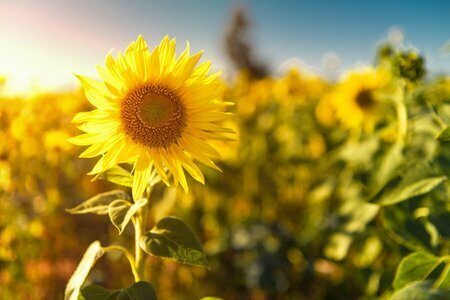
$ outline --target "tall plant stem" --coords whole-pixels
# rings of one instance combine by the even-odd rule
[[[134,224],[135,230],[135,267],[137,275],[135,279],[136,282],[145,279],[145,264],[147,256],[147,253],[144,252],[140,246],[140,240],[143,234],[146,230],[147,219],[148,215],[148,205],[146,205],[138,210],[136,217],[136,220]],[[146,191],[146,199],[150,202],[151,189],[149,186]]]
[[[136,282],[140,280],[136,268],[135,260],[131,253],[127,250],[121,246],[111,245],[112,246],[103,247],[103,251],[108,252],[112,251],[116,251],[120,252],[125,255],[129,262],[133,275]]]
[[[398,96],[395,100],[395,107],[397,115],[398,129],[397,143],[398,142],[404,144],[406,138],[407,132],[407,117],[408,119],[405,103],[405,88],[403,85]]]

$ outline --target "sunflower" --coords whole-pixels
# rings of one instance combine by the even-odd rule
[[[139,36],[136,41],[130,44],[123,55],[120,51],[115,59],[111,54],[107,54],[105,66],[98,66],[97,70],[102,81],[98,81],[81,75],[76,75],[83,87],[88,101],[97,108],[88,112],[81,112],[76,115],[72,122],[80,124],[79,128],[86,133],[70,139],[75,145],[90,146],[79,156],[87,158],[101,156],[90,174],[98,174],[121,163],[133,164],[133,199],[140,199],[152,173],[156,172],[167,185],[181,185],[186,192],[188,188],[185,170],[197,181],[204,183],[204,177],[196,162],[219,170],[213,160],[220,157],[220,153],[208,143],[214,140],[233,140],[233,131],[220,125],[221,121],[231,116],[223,110],[230,104],[220,100],[225,87],[219,78],[221,72],[209,74],[211,63],[205,62],[197,65],[203,51],[190,56],[188,43],[183,53],[176,57],[175,52],[176,40],[166,37],[150,52],[143,37]]]
[[[355,70],[346,75],[336,89],[330,96],[331,102],[335,109],[337,118],[347,127],[351,129],[358,129],[363,128],[368,131],[371,131],[376,123],[383,115],[384,102],[379,92],[385,87],[389,81],[389,76],[387,72],[382,69],[375,69],[367,66],[366,68]]]

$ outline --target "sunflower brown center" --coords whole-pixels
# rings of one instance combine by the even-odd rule
[[[136,142],[151,148],[162,147],[166,147],[177,141],[186,125],[186,114],[185,109],[179,97],[170,89],[156,85],[144,85],[128,93],[122,101],[120,111],[121,119],[125,132]]]
[[[372,108],[375,104],[376,103],[373,97],[373,95],[372,91],[368,90],[362,90],[357,94],[356,99],[356,101],[358,105],[361,109],[368,109]]]

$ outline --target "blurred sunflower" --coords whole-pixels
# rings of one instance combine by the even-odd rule
[[[390,78],[388,73],[384,70],[379,68],[375,69],[370,66],[365,68],[356,70],[347,74],[330,97],[331,102],[335,109],[337,118],[347,127],[351,129],[359,129],[363,128],[367,131],[372,131],[375,124],[383,115],[384,103],[379,91],[386,86]]]
[[[326,83],[316,75],[306,72],[302,72],[295,68],[291,68],[281,79],[277,81],[273,89],[275,96],[282,102],[290,106],[294,103],[305,103],[308,99],[318,98],[323,92],[326,86]]]
[[[194,161],[198,161],[210,167],[218,169],[213,160],[221,155],[208,142],[212,140],[229,140],[234,131],[218,124],[231,115],[223,110],[229,104],[221,100],[224,87],[219,78],[220,72],[208,75],[212,63],[208,62],[197,65],[203,52],[189,55],[189,44],[177,59],[175,53],[176,39],[171,40],[166,36],[151,53],[141,35],[136,41],[131,43],[124,54],[120,53],[114,59],[110,53],[105,60],[106,68],[98,65],[97,70],[103,81],[98,81],[76,74],[84,88],[87,99],[97,108],[92,111],[79,113],[73,118],[73,123],[83,123],[78,127],[86,133],[70,139],[72,143],[79,145],[91,145],[79,157],[94,157],[102,155],[90,174],[98,174],[120,163],[130,163],[134,165],[133,198],[137,199],[142,196],[152,172],[156,171],[163,181],[168,185],[181,185],[186,192],[188,188],[184,169],[197,181],[204,183],[203,174]],[[168,179],[171,173],[173,180]]]

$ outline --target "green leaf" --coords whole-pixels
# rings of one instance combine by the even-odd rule
[[[88,274],[91,269],[95,263],[104,253],[104,252],[99,241],[95,241],[89,246],[84,255],[70,279],[66,287],[64,297],[65,300],[74,300],[78,299],[80,289]]]
[[[173,217],[168,217],[159,221],[154,228],[143,236],[140,241],[141,248],[146,252],[154,256],[169,258],[182,263],[202,266],[209,268],[207,261],[201,246],[198,240],[193,233],[184,222],[177,218]]]
[[[382,158],[378,169],[375,174],[376,178],[376,183],[380,186],[385,183],[390,179],[391,179],[394,174],[403,161],[403,145],[400,143],[395,143],[387,150],[385,154]]]
[[[450,295],[449,291],[443,291],[432,289],[432,282],[428,281],[422,282],[414,282],[406,286],[402,289],[395,292],[388,300],[444,300],[449,299]]]
[[[346,257],[351,244],[353,241],[353,237],[349,234],[339,232],[331,235],[328,242],[323,250],[325,257],[338,261],[342,260]]]
[[[95,284],[84,287],[81,292],[82,296],[87,300],[155,300],[157,299],[155,290],[153,288],[150,283],[142,281],[135,283],[126,289],[116,290],[108,290],[100,286]]]
[[[101,286],[96,284],[92,284],[83,288],[81,291],[81,295],[83,296],[85,300],[103,300],[113,295],[117,295],[119,291],[114,291],[108,290]]]
[[[426,163],[420,163],[402,171],[404,175],[400,175],[393,179],[372,198],[371,201],[379,205],[392,205],[409,199],[418,196],[428,193],[430,191],[446,180],[446,176],[439,174],[435,171]]]
[[[77,214],[94,213],[99,215],[103,215],[108,214],[108,207],[111,202],[118,199],[131,200],[130,196],[122,190],[115,190],[99,194],[87,200],[79,205],[75,207],[70,209],[66,209],[66,211],[72,214]]]
[[[416,252],[411,254],[406,257],[401,261],[397,270],[393,284],[395,290],[397,290],[402,288],[406,285],[412,282],[425,280],[432,272],[442,261],[442,259],[431,254],[424,252]]]
[[[155,300],[157,299],[155,291],[151,285],[148,282],[140,281],[125,289],[120,292],[117,297],[117,300]]]
[[[439,133],[437,139],[441,141],[450,141],[450,127],[448,127],[446,128]]]
[[[450,261],[447,261],[445,266],[439,278],[435,284],[437,288],[448,290],[450,290]],[[440,283],[439,281],[440,279]]]
[[[131,219],[134,215],[139,209],[147,204],[147,199],[140,199],[134,203],[124,200],[116,200],[110,203],[108,207],[108,213],[111,221],[115,227],[119,230],[119,234],[121,234]]]
[[[347,220],[340,229],[348,233],[361,232],[365,230],[368,223],[370,223],[377,215],[380,209],[378,205],[361,201],[356,201],[350,204],[349,201],[346,204],[349,210],[341,216]]]
[[[340,159],[350,162],[357,163],[363,165],[369,165],[372,158],[378,149],[379,147],[379,140],[376,136],[365,140],[358,143],[352,142],[348,142],[342,146],[338,154]]]
[[[434,250],[433,237],[427,229],[427,225],[424,219],[417,219],[413,217],[412,213],[400,207],[394,206],[384,207],[382,211],[382,216],[383,226],[390,231],[396,241],[406,247],[414,251],[417,251],[422,249],[429,250]]]
[[[100,179],[109,181],[110,182],[120,185],[128,187],[132,187],[133,181],[133,177],[128,171],[123,168],[119,166],[116,166],[103,172],[94,177],[93,181],[94,180]]]

